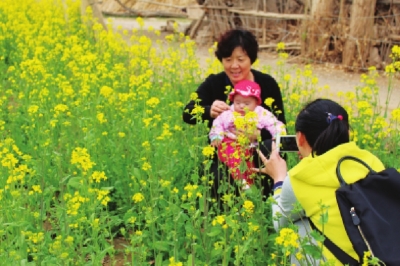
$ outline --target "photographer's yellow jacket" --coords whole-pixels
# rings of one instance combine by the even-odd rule
[[[344,251],[355,259],[359,259],[357,255],[353,249],[344,227],[336,200],[335,191],[340,187],[336,172],[336,167],[340,158],[349,155],[359,158],[368,164],[373,170],[378,171],[384,170],[384,166],[380,160],[371,153],[358,147],[354,142],[344,144],[340,145],[322,155],[313,157],[311,155],[301,160],[301,162],[289,171],[287,179],[281,189],[276,190],[274,197],[280,205],[281,200],[287,209],[289,201],[293,203],[297,200],[303,208],[306,216],[310,218],[316,227],[321,231],[334,243]],[[341,165],[341,172],[343,177],[347,183],[353,183],[363,178],[367,175],[368,171],[364,166],[356,162],[348,161],[344,161]],[[322,226],[320,222],[320,218],[322,213],[321,204],[328,207],[328,222]],[[323,253],[326,259],[337,261],[335,265],[342,265],[325,247]],[[290,194],[294,199],[290,200]],[[292,189],[293,193],[289,193]]]

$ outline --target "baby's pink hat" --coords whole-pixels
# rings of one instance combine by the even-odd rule
[[[261,91],[260,86],[256,83],[252,81],[248,80],[243,80],[236,84],[233,91],[229,93],[229,99],[232,103],[234,98],[234,97],[237,93],[245,97],[251,96],[256,98],[257,100],[257,104],[260,105],[261,103],[261,99],[260,94],[261,96]]]

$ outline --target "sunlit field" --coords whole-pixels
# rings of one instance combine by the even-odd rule
[[[294,254],[305,265],[311,265],[305,255],[318,256],[320,250],[306,239],[299,241],[295,227],[285,228],[277,233],[273,230],[270,209],[270,199],[263,199],[257,185],[262,177],[257,177],[254,187],[237,197],[229,185],[221,186],[222,208],[208,195],[212,180],[207,174],[212,148],[208,146],[206,125],[190,126],[182,122],[183,108],[201,81],[209,74],[221,71],[221,66],[212,56],[212,46],[207,69],[201,69],[195,54],[195,43],[180,34],[169,35],[157,44],[143,34],[143,28],[133,32],[107,32],[89,17],[80,18],[80,1],[34,0],[1,0],[0,5],[0,220],[0,265],[247,265],[291,265],[287,255]],[[384,103],[378,103],[377,71],[372,68],[361,76],[364,85],[338,95],[351,116],[352,139],[381,158],[387,167],[400,168],[399,153],[399,135],[400,109],[388,110]],[[278,80],[283,93],[289,133],[293,134],[295,116],[304,104],[326,88],[319,88],[311,66],[299,67],[294,75],[290,75],[281,43],[277,71],[272,72],[270,66],[256,64],[255,68],[271,73]],[[400,47],[394,46],[392,63],[383,75],[392,81],[400,68]],[[292,154],[288,160],[292,167],[299,159]],[[132,35],[128,46],[122,35]],[[113,245],[116,239],[124,245]],[[389,81],[389,92],[394,89]]]

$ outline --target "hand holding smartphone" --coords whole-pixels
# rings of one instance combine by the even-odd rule
[[[299,151],[297,146],[296,139],[296,135],[282,135],[278,134],[276,137],[276,147],[278,150],[278,152],[297,152]]]

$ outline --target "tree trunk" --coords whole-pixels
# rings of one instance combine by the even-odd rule
[[[376,0],[354,0],[352,6],[351,12],[350,27],[350,31],[344,47],[343,56],[343,65],[349,70],[361,67],[365,68],[367,65],[367,60],[369,56],[371,38],[373,34],[374,19],[374,15],[376,4]]]
[[[301,45],[305,47],[306,54],[306,58],[311,58],[315,60],[323,60],[325,55],[326,54],[330,39],[330,30],[334,21],[333,13],[335,6],[335,0],[313,0],[311,8],[311,14],[312,20],[303,23],[308,23],[306,28],[308,29],[304,43]]]

